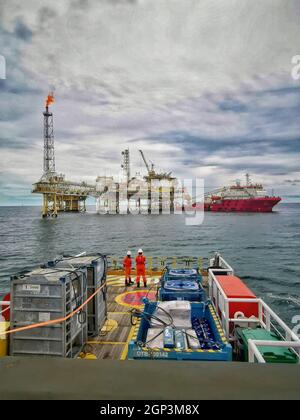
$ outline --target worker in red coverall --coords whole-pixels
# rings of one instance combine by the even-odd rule
[[[132,262],[131,255],[131,251],[128,251],[123,261],[123,265],[125,273],[125,286],[129,286],[134,283],[131,280],[131,272]]]
[[[140,287],[140,277],[142,276],[144,284],[144,287],[147,287],[146,272],[145,263],[146,265],[146,259],[144,255],[143,256],[143,251],[144,250],[140,249],[138,250],[138,254],[135,259],[136,263],[136,267],[137,277],[136,276],[137,287]]]

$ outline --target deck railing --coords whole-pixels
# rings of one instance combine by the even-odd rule
[[[193,268],[197,267],[201,270],[203,269],[204,259],[201,257],[194,257],[184,256],[180,257],[176,256],[146,256],[146,270],[149,272],[161,272],[167,265],[173,268]],[[123,270],[123,257],[117,256],[108,256],[108,270]],[[134,257],[133,259],[133,266],[134,264]]]
[[[241,325],[247,327],[259,326],[264,329],[271,332],[275,332],[282,340],[277,342],[271,341],[266,341],[264,345],[278,347],[284,347],[291,348],[297,355],[300,362],[300,339],[270,307],[261,299],[253,299],[245,298],[241,299],[235,298],[228,298],[225,294],[216,277],[215,269],[209,269],[208,274],[209,296],[220,319],[223,329],[228,340],[233,341],[234,338],[232,333],[235,327]],[[258,317],[253,316],[249,317],[242,317],[230,318],[230,303],[257,303],[258,307]],[[259,351],[257,348],[256,341],[252,341],[251,352],[251,360],[253,360],[253,354],[255,354],[256,358],[260,363],[263,357],[256,357]]]
[[[221,255],[218,255],[218,261],[219,263],[217,268],[213,268],[213,266],[215,258],[211,258],[209,261],[212,272],[213,272],[216,274],[226,271],[228,275],[234,275],[234,271],[233,269]]]
[[[260,346],[277,347],[282,347],[293,350],[294,353],[297,354],[298,358],[298,363],[300,363],[300,341],[272,341],[258,340],[254,340],[250,339],[248,342],[248,357],[249,363],[255,363],[256,361],[259,363],[266,363],[265,359],[264,358],[260,352],[258,347]]]

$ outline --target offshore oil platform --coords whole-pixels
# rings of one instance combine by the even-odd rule
[[[122,176],[118,182],[111,176],[98,176],[94,184],[89,184],[85,182],[75,182],[66,179],[64,174],[57,173],[55,165],[55,157],[53,115],[49,108],[54,102],[54,96],[52,91],[46,98],[44,114],[44,155],[43,174],[40,180],[33,185],[32,193],[42,194],[43,198],[42,211],[42,218],[57,217],[59,212],[86,212],[86,201],[88,197],[95,197],[97,213],[124,214],[131,212],[147,214],[154,213],[174,212],[175,204],[181,201],[184,190],[180,187],[177,179],[173,177],[171,172],[157,172],[153,163],[149,164],[142,150],[138,150],[147,170],[147,175],[143,176],[139,174],[131,177],[130,158],[130,153],[128,148],[122,152]]]
[[[157,172],[154,167],[154,163],[148,163],[142,150],[138,150],[141,156],[147,170],[147,175],[143,176],[138,172],[133,176],[131,175],[130,162],[130,154],[129,149],[125,149],[122,153],[122,174],[118,183],[111,177],[98,177],[96,181],[96,188],[97,196],[96,207],[98,213],[123,214],[129,213],[136,214],[166,214],[173,213],[176,209],[176,204],[182,197],[183,190],[180,186],[178,180],[172,176],[171,172]]]
[[[58,213],[62,211],[71,212],[78,212],[87,210],[85,204],[87,197],[95,191],[95,186],[84,182],[78,183],[66,180],[65,175],[56,173],[55,162],[54,135],[53,124],[53,113],[49,111],[49,106],[53,104],[54,100],[52,91],[47,97],[43,114],[44,118],[44,157],[43,174],[40,180],[34,184],[32,192],[43,195],[42,218],[51,217],[57,217]]]

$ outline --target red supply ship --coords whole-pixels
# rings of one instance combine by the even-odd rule
[[[240,181],[236,181],[236,184],[228,187],[224,187],[209,193],[205,194],[204,205],[204,211],[221,212],[271,212],[274,206],[280,202],[281,198],[278,196],[269,196],[264,188],[262,184],[254,183],[251,182],[249,174],[246,174],[246,184],[242,185]],[[192,207],[200,208],[204,204],[196,203]]]

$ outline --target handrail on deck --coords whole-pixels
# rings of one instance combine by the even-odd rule
[[[187,268],[198,267],[201,271],[203,268],[203,257],[195,257],[185,256],[181,257],[175,256],[150,256],[146,255],[146,267],[147,271],[160,271],[164,269],[168,265],[174,268]],[[108,266],[110,270],[123,270],[123,257],[117,256],[108,256]]]
[[[217,273],[220,272],[227,271],[227,273],[232,275],[234,274],[234,270],[228,263],[221,255],[217,254],[218,256],[219,263],[219,267],[212,267],[214,260],[214,258],[211,258],[210,261],[210,268],[213,272]]]
[[[266,363],[266,362],[263,356],[260,352],[258,348],[259,346],[278,347],[285,347],[289,349],[291,348],[294,350],[298,357],[298,363],[300,363],[300,340],[294,341],[275,341],[259,340],[255,340],[249,339],[248,342],[248,357],[249,363],[255,363],[255,357],[259,364],[260,363]]]
[[[256,324],[265,330],[275,332],[284,341],[274,342],[277,343],[284,343],[282,344],[276,344],[272,341],[266,341],[266,346],[275,346],[291,347],[299,349],[296,353],[297,353],[300,361],[300,340],[299,338],[285,323],[262,299],[251,299],[247,298],[243,299],[233,298],[228,298],[225,294],[216,277],[219,272],[211,267],[208,271],[208,278],[209,296],[219,317],[227,339],[232,341],[234,339],[232,332],[236,325],[245,324],[251,325]],[[236,302],[247,303],[258,303],[258,317],[238,317],[230,318],[229,313],[230,315],[229,305]],[[258,357],[259,351],[255,345],[255,341],[252,340],[251,357],[252,358],[254,354],[258,361],[262,363],[262,356]],[[289,344],[293,342],[293,346]],[[280,327],[282,331],[279,330]]]

